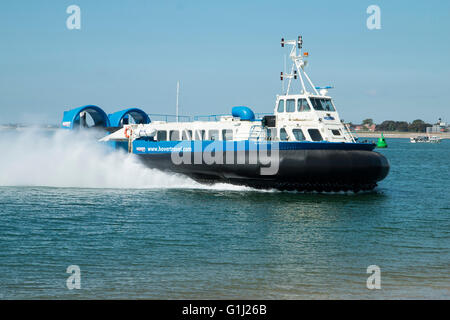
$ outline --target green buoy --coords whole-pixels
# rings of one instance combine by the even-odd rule
[[[381,137],[378,140],[377,144],[377,148],[386,148],[388,147],[384,137],[383,134],[384,133],[381,133]]]

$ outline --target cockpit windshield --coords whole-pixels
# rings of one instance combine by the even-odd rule
[[[331,99],[312,98],[310,98],[311,103],[313,107],[316,111],[329,111],[334,112],[335,110],[332,103],[331,104]]]

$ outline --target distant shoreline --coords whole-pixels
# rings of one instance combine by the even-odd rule
[[[385,138],[404,138],[409,139],[410,137],[425,136],[428,134],[424,132],[395,132],[383,131],[385,132],[378,131],[374,132],[362,131],[355,132],[351,132],[355,137],[366,138],[379,138],[382,132]],[[41,130],[53,131],[59,129],[59,127],[52,125],[29,126],[25,125],[14,126],[6,125],[0,125],[0,131],[13,130],[19,130],[17,131],[25,130],[31,128],[37,128]],[[443,139],[450,139],[450,132],[443,133],[433,133],[429,136],[437,136]]]
[[[362,138],[378,138],[380,137],[382,133],[385,138],[407,138],[421,136],[425,136],[428,134],[424,132],[387,132],[389,131],[384,132],[380,132],[376,131],[378,132],[352,132],[352,134]],[[446,132],[444,133],[433,133],[429,135],[432,136],[437,136],[442,138],[443,139],[450,139],[450,132]]]

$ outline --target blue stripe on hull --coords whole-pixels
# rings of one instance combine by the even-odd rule
[[[376,145],[369,143],[351,143],[329,142],[324,141],[320,142],[311,142],[307,141],[299,142],[263,142],[244,140],[246,141],[215,141],[211,140],[197,141],[153,141],[142,139],[133,141],[133,153],[138,154],[158,154],[176,152],[211,152],[215,151],[219,152],[234,151],[249,151],[262,149],[273,150],[361,150],[372,151]]]

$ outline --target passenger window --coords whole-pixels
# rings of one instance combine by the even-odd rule
[[[190,130],[183,130],[182,133],[182,140],[191,140],[192,135],[192,131]]]
[[[342,135],[341,134],[339,130],[331,130],[333,135],[338,136]]]
[[[157,140],[160,141],[166,141],[167,139],[167,131],[157,131]]]
[[[219,131],[217,130],[210,130],[209,133],[209,140],[219,140]]]
[[[278,106],[277,112],[282,113],[280,112],[284,112],[284,100],[280,100]]]
[[[272,133],[271,129],[267,128],[266,129],[266,137],[268,141],[272,140]]]
[[[233,131],[230,129],[226,129],[222,130],[222,140],[233,140]]]
[[[170,133],[170,141],[179,141],[180,139],[179,131],[177,130],[171,130]]]
[[[287,141],[288,139],[288,135],[285,129],[283,128],[281,128],[280,131],[280,140],[283,141]]]
[[[295,99],[288,99],[286,102],[286,112],[295,112]]]
[[[318,129],[308,129],[308,132],[310,136],[312,141],[322,141],[323,139]]]
[[[195,140],[205,140],[205,135],[206,131],[204,130],[196,130],[195,133]]]
[[[275,140],[277,136],[277,132],[276,128],[266,128],[266,137],[268,141]]]
[[[306,99],[298,99],[298,107],[297,107],[299,112],[305,112],[310,111],[310,108]]]
[[[293,129],[292,131],[297,141],[304,141],[306,140],[302,130],[300,129]]]

